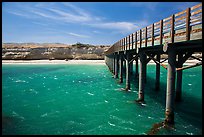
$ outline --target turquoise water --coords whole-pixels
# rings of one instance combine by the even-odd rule
[[[155,75],[155,65],[148,65],[147,70],[147,83],[145,87],[145,95],[146,107],[132,102],[137,98],[138,86],[138,80],[133,79],[131,82],[131,92],[122,91],[121,88],[125,88],[125,83],[119,85],[117,80],[113,78],[106,65],[23,65],[7,65],[3,64],[2,69],[2,113],[4,119],[2,130],[3,134],[69,134],[73,135],[77,134],[90,135],[122,135],[126,134],[135,135],[147,134],[154,124],[164,120],[165,105],[166,75],[167,71],[161,67],[161,87],[160,91],[154,91]],[[170,130],[162,129],[156,134],[179,134],[198,135],[202,134],[202,67],[188,69],[183,71],[183,83],[182,102],[175,104],[175,129]]]

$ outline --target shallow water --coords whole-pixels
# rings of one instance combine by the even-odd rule
[[[147,70],[147,83],[145,87],[145,98],[146,104],[142,106],[134,103],[134,100],[137,99],[138,91],[138,80],[132,77],[130,93],[120,90],[125,87],[125,82],[122,84],[118,84],[118,79],[113,78],[106,65],[18,65],[7,65],[3,64],[2,69],[2,106],[3,124],[2,130],[3,134],[69,134],[73,135],[77,134],[102,135],[122,135],[126,134],[135,135],[147,134],[154,124],[164,120],[166,83],[166,75],[167,71],[161,67],[161,86],[159,91],[154,91],[155,75],[155,65],[148,65]],[[197,135],[202,134],[202,67],[188,69],[183,71],[182,102],[175,104],[175,129],[172,130],[162,129],[156,134],[174,134]]]

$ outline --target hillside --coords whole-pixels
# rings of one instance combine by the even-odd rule
[[[72,59],[85,59],[87,60],[104,59],[104,51],[105,51],[111,46],[99,45],[95,46],[93,45],[77,43],[72,45],[63,44],[59,43],[42,43],[44,44],[36,43],[3,43],[2,48],[2,59],[7,60],[27,60],[46,59]]]

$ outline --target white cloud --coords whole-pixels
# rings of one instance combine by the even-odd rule
[[[86,11],[81,8],[78,7],[73,5],[74,4],[68,3],[63,2],[64,5],[71,8],[80,15],[84,16],[88,16],[87,17],[91,15]]]
[[[102,23],[91,24],[89,25],[100,28],[110,29],[125,30],[123,29],[127,30],[130,30],[135,29],[138,27],[136,25],[130,22],[100,22]]]
[[[149,10],[156,10],[156,9],[159,4],[159,2],[131,2],[130,5],[135,7],[146,8]]]
[[[59,19],[63,20],[67,22],[85,22],[90,21],[93,19],[89,16],[85,16],[77,15],[65,12],[55,9],[48,9],[51,11],[59,15],[55,17],[55,19]]]
[[[138,22],[134,22],[136,23],[130,22],[104,22],[93,24],[89,24],[90,26],[99,28],[106,29],[116,30],[120,33],[128,33],[136,31],[136,30],[146,26],[147,24],[148,26],[148,22],[146,21],[142,21]]]
[[[47,26],[48,24],[37,22],[33,22],[31,23],[43,26]]]
[[[102,32],[95,30],[91,32],[94,32],[92,33],[100,34]]]
[[[83,38],[90,38],[90,36],[78,34],[70,32],[71,33],[66,33],[72,36]]]
[[[34,18],[26,14],[24,14],[20,12],[18,12],[8,11],[8,13],[18,16],[19,16],[27,18]]]
[[[28,18],[39,19],[39,18],[42,20],[46,19],[50,19],[52,23],[52,21],[64,23],[78,23],[79,25],[84,24],[82,25],[90,26],[95,28],[106,29],[114,31],[118,31],[120,33],[128,33],[136,31],[136,30],[141,28],[148,24],[147,20],[131,22],[125,21],[115,21],[105,20],[104,17],[101,17],[90,14],[89,12],[70,3],[60,3],[67,7],[70,7],[67,9],[62,9],[58,7],[59,6],[54,4],[56,3],[52,3],[52,5],[44,3],[42,4],[36,3],[35,5],[31,6],[23,6],[19,7],[11,12],[10,13],[20,16]],[[69,33],[69,35],[75,36],[82,37],[86,38],[88,36],[73,33]],[[143,4],[145,3],[141,3],[139,5]]]

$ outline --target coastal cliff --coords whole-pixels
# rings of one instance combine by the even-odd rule
[[[65,60],[75,59],[98,60],[103,60],[104,58],[104,51],[105,51],[111,46],[100,45],[96,46],[87,44],[76,43],[76,44],[71,45],[56,43],[45,43],[41,44],[35,43],[3,43],[2,48],[2,59],[5,60],[30,60],[49,59],[51,60],[56,59],[60,59],[58,60],[67,59]]]

